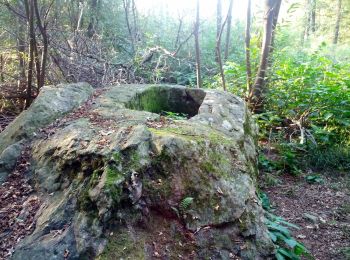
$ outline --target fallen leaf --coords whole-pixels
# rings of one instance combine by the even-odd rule
[[[68,249],[65,249],[64,253],[64,257],[65,259],[68,258],[68,257],[70,253]]]
[[[224,195],[224,194],[220,187],[217,187],[217,191],[220,195]]]
[[[101,130],[100,133],[102,136],[107,136],[113,133],[115,132],[113,130],[109,131],[106,132],[106,131]]]

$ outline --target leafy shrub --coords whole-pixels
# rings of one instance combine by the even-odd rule
[[[270,172],[270,173],[274,171],[278,172],[294,174],[298,174],[301,172],[300,167],[301,167],[300,160],[300,155],[294,144],[290,143],[283,142],[275,144],[276,150],[278,153],[275,159],[273,160],[268,159],[263,153],[260,153],[258,160],[259,165],[259,169],[260,169],[264,172]]]
[[[301,121],[302,125],[312,133],[318,144],[327,146],[331,143],[343,144],[348,145],[350,138],[350,78],[349,74],[350,66],[348,63],[343,63],[331,60],[331,58],[322,54],[322,48],[310,54],[302,52],[291,53],[288,49],[279,52],[274,64],[267,97],[266,110],[271,112],[283,119],[285,118],[294,121]]]
[[[348,147],[340,146],[329,146],[331,147],[318,148],[310,149],[307,155],[306,160],[307,164],[313,168],[317,170],[322,169],[331,169],[346,170],[350,169],[350,152]]]
[[[318,174],[312,174],[314,175],[309,175],[305,177],[306,182],[308,182],[310,184],[322,184],[324,183],[324,179]]]
[[[303,244],[294,239],[289,229],[292,228],[299,229],[299,227],[286,221],[281,217],[275,215],[271,213],[271,207],[269,199],[266,193],[260,192],[258,194],[261,201],[263,207],[266,211],[266,224],[268,228],[269,235],[276,247],[275,255],[277,260],[286,260],[284,259],[299,260],[303,256],[307,257],[312,258],[310,254]]]

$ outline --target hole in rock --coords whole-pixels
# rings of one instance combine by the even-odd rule
[[[199,107],[200,107],[206,95],[204,91],[200,89],[188,88],[181,87],[161,86],[155,86],[148,88],[141,93],[137,93],[135,96],[126,106],[130,109],[145,111],[164,115],[174,113],[185,115],[189,118],[194,116],[198,114]]]

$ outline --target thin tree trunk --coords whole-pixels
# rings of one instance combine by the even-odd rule
[[[132,0],[132,6],[133,22],[133,29],[134,41],[136,45],[138,40],[137,37],[139,35],[138,18],[138,14],[136,6],[135,0]]]
[[[316,31],[316,0],[311,0],[311,17],[310,22],[311,20],[310,28],[311,26],[311,30],[314,34]]]
[[[25,37],[24,33],[25,31],[23,24],[20,18],[18,18],[17,39],[17,54],[19,63],[18,64],[19,73],[19,77],[17,85],[17,89],[20,93],[24,93],[26,90],[26,66],[24,56],[25,58],[26,47],[24,39]],[[22,108],[24,108],[24,101],[20,99],[20,104],[18,105]]]
[[[308,39],[311,33],[315,33],[316,31],[316,0],[305,0],[305,7],[306,11],[305,22],[305,26],[304,33],[303,42]]]
[[[216,35],[216,39],[220,38],[219,37],[222,25],[222,0],[217,0],[217,22]],[[217,63],[219,60],[218,54],[217,51],[217,47],[216,45],[215,52],[215,59]]]
[[[41,67],[40,61],[39,54],[38,50],[37,45],[36,39],[34,39],[34,63],[36,71],[36,72],[35,76],[36,74],[37,84],[37,91],[38,91],[40,83]]]
[[[82,23],[83,14],[84,10],[84,4],[79,2],[80,13],[79,14],[77,22],[76,31],[79,31]]]
[[[341,16],[342,2],[341,0],[337,0],[337,16],[335,28],[333,42],[333,44],[337,44],[338,43],[339,35],[340,26]]]
[[[302,38],[304,44],[304,41],[308,39],[310,34],[310,0],[305,0],[304,6],[307,11],[304,17],[304,26],[305,26],[304,30],[304,34]]]
[[[19,60],[18,66],[19,76],[18,74],[17,89],[20,93],[25,93],[26,91],[26,73],[25,54],[26,50],[25,35],[26,31],[24,28],[23,24],[23,20],[28,21],[28,5],[26,5],[26,1],[18,1],[18,8],[23,10],[23,6],[25,11],[25,15],[15,10],[8,2],[4,2],[5,5],[8,9],[10,11],[17,15],[17,19],[16,24],[18,25],[16,28],[16,43],[18,62]],[[21,102],[19,105],[22,108],[24,108],[24,102],[19,101]]]
[[[184,45],[185,44],[187,43],[194,34],[195,33],[194,31],[192,32],[188,35],[186,39],[179,43],[177,49],[173,52],[172,56],[175,57],[176,57],[179,52]]]
[[[45,82],[46,71],[46,67],[48,54],[48,49],[49,41],[47,33],[46,27],[43,23],[40,16],[37,0],[34,0],[34,5],[36,17],[37,24],[42,37],[43,43],[43,47],[41,59],[40,65],[41,64],[39,77],[38,84],[38,90],[40,90],[40,88],[44,86]]]
[[[182,16],[179,20],[179,26],[177,32],[177,34],[175,42],[174,47],[177,48],[180,38],[180,34],[182,29],[182,25],[183,23]]]
[[[4,59],[2,53],[0,56],[0,82],[4,82],[4,75],[3,73],[5,64],[4,63]]]
[[[226,82],[223,68],[223,64],[221,54],[221,39],[224,28],[230,14],[229,15],[230,10],[227,15],[225,20],[220,29],[220,32],[216,41],[216,51],[218,58],[218,63],[221,77],[223,89],[224,91],[228,90],[226,88]]]
[[[259,67],[250,98],[253,105],[253,110],[256,112],[262,112],[264,99],[264,94],[266,90],[265,81],[266,73],[268,66],[269,62],[268,62],[272,40],[273,28],[273,24],[275,16],[277,16],[277,8],[281,1],[282,0],[265,0],[264,37],[262,46],[261,59]]]
[[[246,65],[247,85],[247,91],[248,95],[251,93],[252,81],[251,60],[250,59],[250,45],[251,35],[250,31],[251,27],[251,0],[248,0],[247,9],[246,25],[245,36],[245,47],[246,61]]]
[[[96,32],[96,28],[98,24],[99,12],[98,3],[99,5],[98,0],[90,0],[90,19],[89,24],[87,30],[87,36],[90,38],[94,37],[93,36]]]
[[[227,24],[226,41],[225,49],[224,60],[226,61],[228,59],[230,46],[231,32],[232,20],[232,16],[233,0],[230,0],[228,15],[227,20]]]
[[[199,19],[200,21],[199,12],[200,6],[199,2],[201,1],[197,0],[196,13],[195,32],[194,31],[195,39],[195,43],[196,61],[196,73],[197,83],[197,87],[200,88],[202,87],[201,66],[200,50],[199,41]]]
[[[25,0],[24,2],[28,20],[29,48],[29,55],[28,67],[27,82],[26,97],[26,101],[25,108],[29,107],[32,101],[32,84],[33,72],[34,54],[35,42],[34,21],[34,2],[31,0]]]
[[[278,20],[281,4],[282,1],[277,1],[276,6],[274,12],[273,22],[272,29],[271,45],[270,48],[270,55],[271,55],[274,49],[274,45],[276,30]]]
[[[130,4],[129,0],[123,0],[123,4],[124,8],[125,16],[127,27],[129,34],[131,42],[132,52],[133,53],[135,52],[135,48],[134,37],[130,23],[129,18],[129,10]]]

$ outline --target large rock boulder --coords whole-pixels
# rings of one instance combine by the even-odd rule
[[[35,231],[19,243],[15,249],[12,259],[184,259],[268,259],[273,253],[273,245],[268,236],[264,222],[262,209],[256,195],[256,159],[255,142],[256,128],[242,100],[228,93],[175,86],[125,85],[104,89],[78,109],[42,129],[31,141],[31,172],[29,176],[43,204],[38,212]],[[21,129],[29,129],[32,121],[14,122],[6,131],[12,132],[11,141],[3,142],[8,146],[21,140],[23,134],[15,127],[21,123]],[[41,114],[33,121],[49,123],[56,117],[57,112],[54,116]],[[36,103],[51,102],[45,91],[37,98]],[[70,102],[77,104],[86,98],[77,90],[78,99],[71,95]],[[58,96],[64,96],[68,88],[57,88]],[[0,137],[8,139],[8,133],[1,133]],[[36,106],[34,105],[25,113],[32,113]],[[86,86],[84,93],[91,93],[90,87]],[[70,104],[65,111],[76,105]]]

